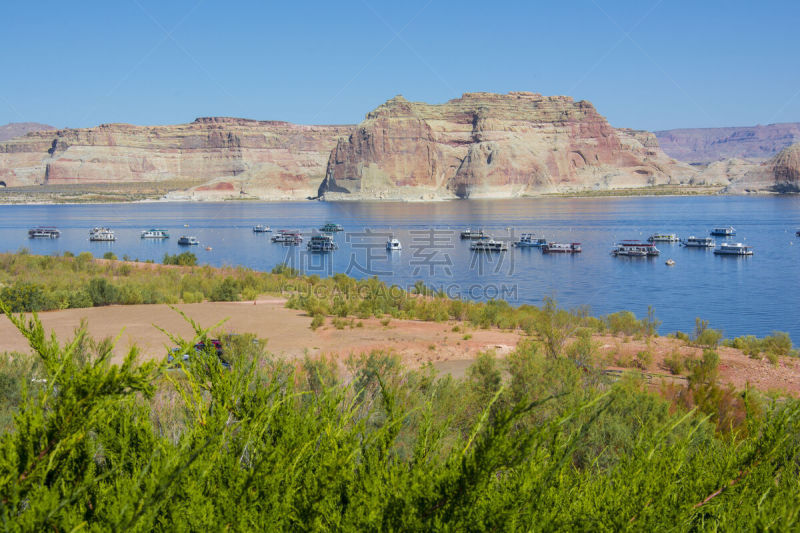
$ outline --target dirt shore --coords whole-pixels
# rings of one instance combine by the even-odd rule
[[[379,319],[353,320],[352,326],[362,323],[361,327],[334,328],[329,318],[323,326],[314,331],[310,329],[311,318],[303,312],[285,308],[283,299],[263,299],[258,301],[182,304],[174,306],[203,327],[214,328],[215,333],[252,333],[267,341],[267,349],[277,355],[290,358],[323,354],[334,355],[344,360],[348,355],[378,350],[394,351],[411,368],[431,361],[438,369],[460,376],[480,352],[490,350],[501,356],[512,351],[521,338],[522,333],[490,329],[476,329],[450,322],[441,323],[393,319],[385,326]],[[52,331],[63,341],[70,338],[83,319],[87,321],[89,334],[96,339],[120,336],[115,348],[115,360],[119,361],[133,343],[139,346],[143,359],[162,358],[172,346],[170,339],[155,326],[189,339],[193,334],[192,328],[180,314],[166,305],[131,305],[52,311],[39,314],[46,331]],[[751,359],[738,350],[720,347],[720,380],[741,389],[748,383],[765,392],[782,392],[800,396],[800,361],[783,357],[776,366],[763,359]],[[613,361],[631,357],[646,348],[644,341],[608,335],[594,337],[599,352],[609,368],[616,367]],[[659,375],[668,375],[662,360],[676,349],[684,356],[699,357],[703,351],[672,338],[661,337],[653,340],[651,347],[653,357],[647,371]],[[0,351],[30,351],[26,341],[5,317],[0,317]],[[460,331],[452,331],[457,324]]]

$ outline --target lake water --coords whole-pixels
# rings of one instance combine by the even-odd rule
[[[328,275],[342,271],[357,278],[373,275],[406,288],[419,279],[454,296],[478,299],[501,297],[516,305],[524,303],[540,304],[544,296],[553,296],[565,307],[588,305],[595,316],[628,309],[643,317],[651,304],[662,323],[660,332],[693,331],[695,317],[702,317],[729,336],[752,334],[762,336],[774,330],[788,331],[797,344],[800,340],[800,240],[794,233],[800,226],[800,197],[775,197],[558,198],[424,203],[351,202],[254,203],[250,202],[16,206],[0,206],[0,251],[14,251],[24,246],[37,254],[90,251],[98,258],[108,251],[133,259],[162,261],[164,255],[191,249],[203,264],[241,265],[265,271],[284,261],[310,274]],[[717,257],[711,250],[683,248],[676,244],[658,243],[662,256],[652,259],[615,258],[609,254],[614,242],[624,239],[644,239],[653,232],[672,232],[682,236],[707,236],[712,227],[730,225],[737,229],[735,240],[754,246],[754,257]],[[544,255],[537,249],[511,249],[502,255],[474,254],[458,234],[467,227],[482,229],[498,238],[527,231],[554,241],[583,243],[583,253],[574,255]],[[287,247],[269,242],[271,234],[254,234],[251,226],[261,223],[277,228],[300,229],[306,235],[329,220],[343,225],[345,230],[335,236],[340,249],[329,255],[307,253],[305,246]],[[116,243],[89,243],[87,230],[100,224],[116,230]],[[41,224],[59,227],[61,239],[28,240],[27,229]],[[153,227],[168,229],[172,238],[162,241],[140,239],[140,231]],[[401,240],[404,250],[388,254],[384,249],[388,232]],[[202,246],[178,247],[179,235],[196,235]],[[664,265],[667,258],[675,259],[675,266]]]

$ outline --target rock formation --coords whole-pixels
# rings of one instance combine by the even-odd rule
[[[737,194],[746,193],[800,193],[800,142],[784,149],[774,157],[763,163],[753,163],[748,170],[733,178],[730,185],[726,188],[726,192]]]
[[[763,161],[775,155],[784,148],[794,143],[800,142],[800,123],[783,123],[764,126],[717,128],[676,129],[655,132],[662,149],[670,156],[678,160],[690,163],[706,163],[733,158]]]
[[[23,122],[19,123],[11,123],[1,126],[0,127],[0,142],[24,135],[32,131],[36,131],[55,130],[56,128],[49,125],[31,122]]]
[[[298,199],[314,196],[324,175],[328,157],[339,136],[349,133],[351,126],[308,126],[272,121],[261,121],[218,117],[200,118],[189,124],[145,127],[122,124],[109,124],[87,129],[65,129],[52,132],[38,131],[0,144],[0,178],[6,185],[67,184],[176,181],[191,186],[202,196],[227,195],[241,191],[264,199]]]
[[[330,156],[325,177],[318,192],[327,199],[353,199],[376,198],[417,199],[456,197],[506,197],[573,190],[636,187],[688,180],[696,173],[688,166],[674,162],[659,149],[657,139],[650,133],[611,127],[590,103],[562,96],[546,97],[535,93],[513,92],[508,94],[470,93],[441,105],[410,102],[399,95],[369,113],[347,138],[341,138]]]

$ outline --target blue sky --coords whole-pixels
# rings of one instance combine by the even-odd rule
[[[221,115],[320,124],[360,122],[367,112],[398,93],[411,100],[440,103],[466,92],[526,90],[590,100],[613,125],[653,130],[683,127],[706,127],[800,121],[800,1],[693,0],[584,1],[446,2],[440,0],[303,2],[116,0],[71,2],[6,0],[0,9],[0,122],[38,121],[61,127],[85,127],[102,123],[167,124],[188,122],[199,116]]]

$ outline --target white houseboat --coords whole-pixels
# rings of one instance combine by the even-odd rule
[[[482,229],[477,231],[470,229],[466,229],[460,233],[460,238],[463,240],[471,240],[484,239],[490,237],[489,235],[485,233]]]
[[[506,242],[494,240],[494,239],[489,238],[487,239],[481,239],[474,242],[469,246],[472,251],[485,252],[500,252],[508,250],[508,246]]]
[[[616,244],[612,250],[612,255],[616,256],[639,257],[650,257],[660,255],[660,252],[653,243],[644,243],[639,241],[627,240]]]
[[[95,227],[90,231],[89,236],[89,241],[93,241],[106,242],[115,241],[116,239],[114,231],[109,228],[103,227]]]
[[[665,242],[669,243],[680,242],[680,238],[676,234],[670,233],[671,234],[661,233],[655,233],[648,237],[647,241],[652,243],[657,242]]]
[[[710,235],[715,236],[732,236],[736,235],[736,229],[732,227],[718,227],[713,229],[710,233]]]
[[[198,245],[200,244],[198,239],[194,236],[184,236],[186,235],[179,237],[178,241],[177,242],[178,245]]]
[[[29,230],[28,233],[29,238],[49,238],[51,239],[60,237],[60,232],[57,228],[53,227],[38,227]]]
[[[328,233],[313,234],[307,244],[307,249],[311,252],[327,252],[336,250],[338,247],[332,235]]]
[[[715,244],[713,239],[709,237],[700,237],[690,236],[682,242],[682,245],[686,247],[709,248],[713,248]]]
[[[288,245],[297,245],[301,243],[303,239],[300,230],[279,230],[278,233],[271,238],[271,242],[283,244]]]
[[[141,232],[141,239],[165,239],[169,238],[168,231],[163,229],[150,229]]]
[[[255,233],[268,233],[272,232],[272,230],[269,225],[259,224],[253,227],[252,230]]]
[[[525,248],[526,247],[536,247],[540,248],[548,243],[545,238],[535,238],[534,233],[522,233],[517,241],[516,241],[511,244],[515,247]]]
[[[402,245],[400,241],[396,238],[394,236],[390,236],[387,240],[386,245],[386,251],[397,251],[402,250]]]
[[[742,243],[721,243],[719,247],[714,250],[714,254],[721,255],[748,256],[754,255],[750,246],[745,245]]]
[[[579,253],[582,251],[581,247],[581,243],[560,243],[552,242],[548,243],[541,248],[543,253]]]

